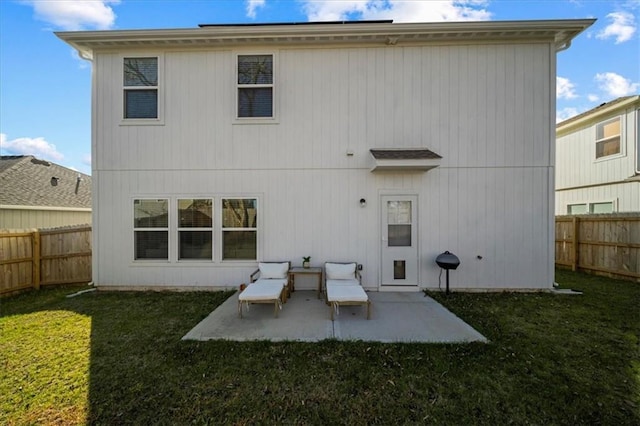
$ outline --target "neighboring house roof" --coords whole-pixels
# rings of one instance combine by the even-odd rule
[[[57,36],[75,48],[84,59],[93,59],[93,51],[113,48],[136,49],[144,48],[227,47],[250,45],[316,45],[320,44],[343,45],[356,43],[360,45],[399,45],[430,42],[445,42],[468,43],[502,41],[520,42],[546,40],[553,42],[558,50],[566,49],[575,37],[595,22],[595,18],[570,20],[541,20],[417,23],[392,23],[388,21],[361,22],[357,25],[347,25],[343,22],[298,24],[246,25],[202,26],[198,28],[176,29],[128,30],[55,32]]]
[[[556,127],[556,131],[564,133],[568,130],[581,125],[586,122],[596,119],[618,109],[623,108],[634,103],[640,103],[640,95],[632,95],[630,96],[620,97],[609,102],[603,103],[594,108],[572,117],[557,124]]]
[[[91,208],[91,176],[87,175],[47,161],[40,160],[30,155],[25,156],[0,156],[0,205],[9,206],[36,206],[78,208]]]

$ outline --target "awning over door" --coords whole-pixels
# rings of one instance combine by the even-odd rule
[[[374,165],[371,170],[372,172],[385,171],[420,171],[425,172],[439,166],[442,157],[436,153],[426,148],[379,148],[375,149],[371,149],[370,152],[374,160]]]

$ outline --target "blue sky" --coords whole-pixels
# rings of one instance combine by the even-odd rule
[[[640,93],[640,43],[639,30],[640,0],[481,0],[419,1],[377,0],[371,1],[237,0],[0,0],[0,151],[2,155],[30,154],[90,174],[90,144],[91,64],[80,59],[73,50],[54,35],[52,31],[158,28],[193,28],[202,23],[295,22],[337,20],[392,19],[396,22],[420,22],[478,20],[577,19],[597,17],[597,22],[574,41],[571,49],[558,53],[557,86],[557,120],[565,119],[621,96]]]

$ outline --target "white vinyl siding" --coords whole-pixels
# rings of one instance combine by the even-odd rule
[[[307,255],[318,261],[353,260],[364,265],[363,286],[375,289],[379,280],[378,196],[382,189],[418,194],[419,277],[421,287],[437,287],[439,268],[432,260],[445,249],[458,254],[462,263],[451,283],[459,288],[549,288],[553,282],[553,140],[555,47],[552,42],[533,43],[358,47],[280,46],[274,58],[274,112],[280,124],[237,125],[237,55],[245,52],[203,47],[163,52],[166,126],[121,126],[116,96],[122,82],[111,75],[121,64],[116,54],[97,54],[96,99],[93,176],[96,180],[96,204],[101,208],[94,218],[96,237],[94,277],[99,285],[205,286],[234,287],[246,281],[259,260],[298,260]],[[176,243],[172,243],[168,263],[131,262],[131,249],[123,250],[121,242],[131,240],[130,209],[131,199],[149,194],[172,199],[214,199],[213,262],[179,261]],[[258,199],[255,259],[233,260],[223,255],[223,232],[254,232],[253,226],[222,228],[222,199]],[[426,173],[371,173],[371,148],[425,146],[442,156],[441,166]],[[171,239],[178,238],[172,218]],[[366,198],[367,207],[360,207],[359,199]]]

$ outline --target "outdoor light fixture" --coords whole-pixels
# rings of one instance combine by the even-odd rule
[[[56,186],[58,185],[58,181],[60,179],[56,177],[52,177],[50,181],[51,186]]]
[[[362,198],[361,198],[359,202],[360,202],[360,206],[363,207],[367,206],[366,205],[366,199]]]

